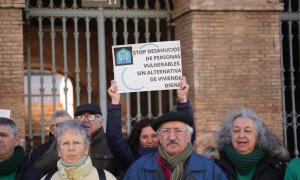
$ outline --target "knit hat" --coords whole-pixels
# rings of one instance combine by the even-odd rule
[[[188,117],[187,115],[181,112],[169,112],[152,121],[151,126],[156,132],[160,125],[166,122],[173,121],[180,121],[187,124],[192,127],[193,127],[193,119]]]
[[[94,104],[83,104],[85,105],[81,105],[76,107],[75,116],[78,116],[82,114],[87,112],[91,114],[98,114],[102,115],[102,114],[101,110],[99,106]]]

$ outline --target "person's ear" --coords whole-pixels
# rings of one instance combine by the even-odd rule
[[[89,146],[87,146],[86,149],[85,154],[86,156],[89,155]]]
[[[15,136],[15,147],[18,146],[23,146],[22,142],[21,141],[22,137],[21,134],[17,133]]]
[[[59,148],[57,148],[57,152],[59,157],[61,158],[61,154]]]
[[[188,133],[187,140],[187,142],[191,142],[191,140],[192,134],[190,133]]]
[[[156,133],[158,134],[158,138],[161,145],[162,143],[162,138],[160,134],[161,133]]]

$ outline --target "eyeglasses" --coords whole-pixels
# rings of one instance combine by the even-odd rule
[[[58,127],[58,126],[62,123],[57,123],[55,124],[50,125],[52,126]]]
[[[77,116],[77,119],[80,121],[85,121],[83,120],[88,119],[89,121],[93,121],[97,118],[95,117],[100,117],[98,118],[102,117],[99,115],[90,114],[86,115],[81,115]]]
[[[172,131],[176,136],[180,136],[187,132],[187,129],[185,130],[177,128],[179,129],[172,129],[174,130],[166,128],[164,129],[160,129],[159,131],[162,135],[167,136],[169,136],[171,133]]]

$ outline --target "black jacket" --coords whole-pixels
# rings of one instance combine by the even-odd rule
[[[40,145],[40,146],[33,150],[28,161],[27,162],[24,166],[23,169],[23,175],[22,179],[25,180],[38,180],[44,176],[44,173],[41,171],[33,167],[33,164],[48,150],[53,141],[53,135],[50,134],[50,138],[48,142],[45,143]]]
[[[273,180],[282,180],[284,177],[285,172],[287,165],[286,161],[280,159],[276,157],[271,156],[267,154],[261,160],[258,164],[257,166],[254,174],[252,180],[264,180],[268,179]],[[229,180],[235,180],[237,179],[235,170],[233,165],[229,160],[225,152],[220,152],[220,159],[216,160],[215,161],[215,162],[223,171]]]

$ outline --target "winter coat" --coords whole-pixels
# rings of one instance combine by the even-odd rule
[[[102,126],[96,133],[96,134],[92,139],[90,145],[90,155],[92,160],[93,166],[97,169],[104,169],[110,172],[118,178],[123,176],[123,172],[120,167],[115,160],[113,155],[108,147],[106,137]]]
[[[285,175],[284,180],[300,180],[300,158],[296,158],[290,161],[286,170],[286,171]]]
[[[143,153],[139,152],[138,151],[139,148],[131,148],[127,142],[123,137],[122,135],[121,118],[121,105],[119,104],[117,105],[109,104],[108,109],[106,135],[108,145],[113,155],[118,162],[122,166],[123,170],[127,170],[133,162],[137,159],[142,155],[146,154],[151,153],[156,150],[153,149],[155,148],[145,148],[143,149]],[[177,106],[177,110],[186,114],[190,117],[193,118],[193,113],[191,104],[189,102],[183,103],[179,103],[178,101]],[[195,133],[193,133],[192,138],[192,143],[195,139]]]
[[[103,126],[100,129],[96,131],[91,141],[90,146],[90,156],[92,160],[93,164],[93,166],[97,169],[104,169],[110,172],[116,176],[116,177],[120,177],[124,174],[123,173],[119,165],[115,162],[114,158],[109,149],[107,145],[105,134],[103,130]],[[45,153],[43,155],[34,165],[35,168],[43,171],[44,174],[55,171],[57,171],[57,167],[56,164],[59,159],[56,146],[56,141],[54,141],[51,145],[48,151]]]
[[[27,164],[25,165],[24,170],[23,179],[30,180],[39,180],[42,176],[43,178],[44,173],[41,171],[33,167],[33,164],[47,151],[48,151],[53,141],[53,137],[52,139],[51,137],[49,141],[45,143],[40,145],[40,146],[33,150],[31,154]]]
[[[58,171],[53,174],[51,178],[51,180],[99,180],[99,177],[97,169],[94,167],[90,158],[91,157],[88,157],[84,164],[78,167],[66,167],[60,163],[62,162],[60,161],[57,162]],[[112,174],[105,170],[104,169],[106,179],[109,180],[116,180],[116,179]],[[43,180],[45,179],[47,175],[46,175],[41,179]]]
[[[286,161],[282,160],[275,156],[271,156],[268,154],[261,159],[256,168],[255,172],[252,178],[252,180],[263,180],[267,179],[274,180],[282,180],[284,177],[285,172],[287,165]],[[220,153],[220,159],[215,160],[215,162],[223,171],[229,180],[236,180],[236,173],[233,165],[229,160],[225,152],[223,151],[221,152]]]
[[[225,180],[227,179],[219,167],[210,160],[200,155],[193,151],[184,166],[184,170],[183,179],[186,180]],[[142,156],[140,159],[136,160],[128,170],[125,175],[124,180],[141,180],[139,179],[148,180],[161,180],[166,179],[163,168],[158,164],[157,156],[158,158],[158,152]]]

